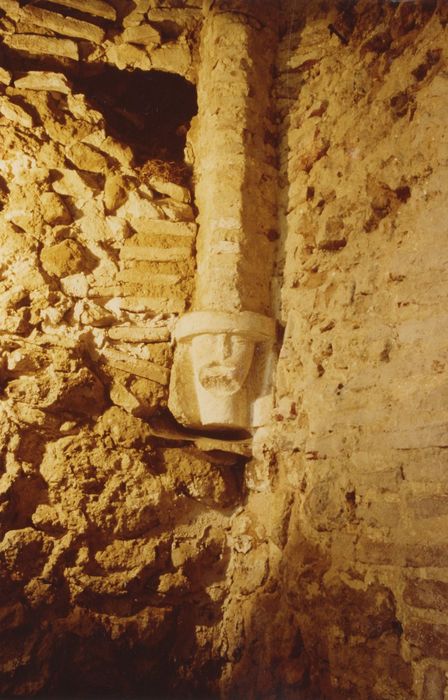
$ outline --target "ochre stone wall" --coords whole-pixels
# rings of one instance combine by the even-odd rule
[[[190,697],[290,700],[445,700],[448,651],[447,442],[444,374],[446,361],[446,26],[448,19],[444,0],[281,3],[243,0],[50,0],[34,3],[0,0],[0,347],[1,351],[0,564],[0,692],[3,696]],[[229,142],[240,132],[245,148],[222,153],[222,178],[210,171],[223,198],[216,210],[224,218],[227,181],[248,229],[250,251],[238,264],[244,273],[270,262],[274,242],[278,248],[271,300],[264,279],[240,281],[252,293],[251,308],[276,315],[280,330],[273,421],[255,433],[253,444],[182,430],[166,413],[174,322],[190,308],[195,290],[197,225],[213,218],[215,209],[207,197],[207,131],[194,110],[193,84],[215,68],[203,28],[208,16],[210,26],[236,26],[222,41],[230,76],[222,92],[239,80],[238,100],[247,88],[247,106],[236,104],[243,118],[259,120],[253,133],[229,122]],[[274,60],[278,8],[281,12],[279,49]],[[201,104],[208,104],[204,78],[198,88]],[[277,117],[266,87],[273,81]],[[247,58],[241,58],[241,37],[248,37]],[[179,103],[190,105],[188,115],[175,112]],[[253,75],[264,65],[266,85]],[[128,94],[141,90],[141,108]],[[238,189],[237,174],[245,176],[245,190]],[[197,202],[193,182],[202,177]],[[218,86],[211,102],[219,110]],[[232,67],[232,41],[239,64]],[[186,137],[185,162],[179,156]]]
[[[107,91],[136,74],[123,77],[125,69],[162,69],[193,80],[196,39],[202,19],[200,6],[162,8],[151,2],[62,1],[49,9],[2,0],[0,22],[3,40],[0,94],[1,388],[0,691],[5,695],[85,695],[167,694],[177,687],[198,689],[207,682],[212,686],[219,668],[207,652],[227,587],[223,585],[230,551],[227,536],[232,514],[241,501],[241,457],[220,451],[221,442],[197,439],[147,421],[165,411],[172,354],[171,332],[175,318],[189,306],[194,283],[196,225],[187,167],[153,150],[157,158],[142,158],[163,137],[168,150],[189,124],[176,124],[168,110],[190,93],[171,75],[157,75],[156,109],[142,91],[140,102],[154,115],[155,127],[128,145],[113,133],[120,117],[138,132],[145,109],[95,100],[90,80],[109,80]],[[157,120],[158,104],[165,113]],[[173,133],[162,132],[168,122]]]
[[[261,570],[256,591],[249,597],[235,580],[227,634],[234,646],[228,677],[228,697],[263,698],[444,699],[448,666],[448,547],[446,359],[447,331],[446,300],[447,238],[446,3],[389,3],[362,0],[356,3],[285,2],[276,87],[281,124],[279,217],[281,238],[275,287],[279,316],[285,328],[277,370],[276,408],[271,431],[260,440],[258,460],[246,467],[246,483],[250,492],[244,515],[251,523],[252,549],[247,555],[255,582],[254,562]]]

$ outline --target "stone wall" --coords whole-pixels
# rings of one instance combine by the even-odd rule
[[[275,287],[279,316],[286,329],[278,363],[274,428],[259,441],[258,460],[246,467],[246,483],[250,493],[244,514],[250,525],[252,549],[242,556],[255,591],[248,595],[248,583],[235,582],[227,633],[234,651],[228,671],[227,697],[263,698],[438,699],[446,698],[448,626],[447,470],[446,343],[446,234],[447,156],[446,3],[389,3],[362,0],[356,3],[285,2],[276,87],[281,120],[279,209],[281,241]]]
[[[447,693],[448,619],[445,366],[446,360],[446,242],[446,3],[432,0],[282,3],[279,50],[274,66],[277,3],[236,0],[47,0],[35,3],[0,0],[0,311],[1,380],[0,543],[0,692],[3,696],[184,697],[316,700],[443,700]],[[168,416],[167,405],[175,320],[194,303],[197,223],[212,222],[216,211],[207,193],[208,175],[223,198],[216,204],[220,221],[234,205],[248,234],[241,284],[251,310],[276,313],[279,329],[279,354],[273,420],[255,433],[253,443],[183,429]],[[241,116],[214,154],[222,171],[207,170],[220,85]],[[259,260],[270,269],[274,241],[278,248],[271,300],[264,277],[249,279]],[[213,77],[212,27],[228,27],[219,47],[227,55]],[[211,107],[205,123],[194,117],[197,76],[200,105]],[[274,77],[279,144],[269,94]],[[207,261],[206,238],[199,236],[198,249]],[[238,91],[224,83],[226,65]],[[278,222],[272,217],[278,194]],[[258,122],[252,131],[243,120]]]
[[[159,3],[67,0],[44,6],[1,0],[2,53],[0,97],[1,383],[1,533],[0,558],[1,692],[5,695],[92,695],[162,694],[212,683],[220,667],[207,652],[226,589],[223,584],[230,550],[226,536],[233,511],[241,502],[241,456],[223,452],[221,442],[179,434],[168,422],[156,422],[166,407],[172,353],[171,332],[175,318],[189,306],[194,285],[196,225],[189,166],[170,155],[184,138],[194,111],[194,94],[195,54],[202,17],[200,5],[161,7]],[[187,145],[190,166],[195,158],[191,146]],[[178,103],[187,104],[187,115],[179,111]],[[166,73],[141,73],[160,68]]]

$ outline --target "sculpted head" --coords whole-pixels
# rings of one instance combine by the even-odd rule
[[[222,333],[213,334],[205,333],[193,337],[191,343],[191,354],[195,381],[199,383],[203,389],[217,396],[231,396],[241,390],[249,373],[253,359],[255,343],[252,339],[241,335]]]
[[[263,366],[261,348],[272,348],[274,321],[263,315],[251,312],[194,311],[184,315],[177,323],[174,334],[177,344],[171,379],[169,405],[175,417],[183,424],[193,427],[207,427],[214,428],[233,427],[244,428],[253,425],[254,403],[264,391],[266,363]]]

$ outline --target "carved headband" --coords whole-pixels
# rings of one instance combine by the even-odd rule
[[[174,331],[174,338],[178,341],[186,340],[192,337],[203,334],[220,334],[224,333],[246,337],[256,342],[271,341],[275,338],[275,320],[262,314],[248,311],[237,312],[205,311],[195,311],[183,315],[176,324]]]

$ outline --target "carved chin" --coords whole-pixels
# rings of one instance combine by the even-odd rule
[[[238,369],[231,367],[229,368],[220,366],[213,368],[204,368],[199,371],[199,382],[203,388],[213,394],[220,396],[231,395],[237,393],[241,388],[245,378],[241,379]]]

